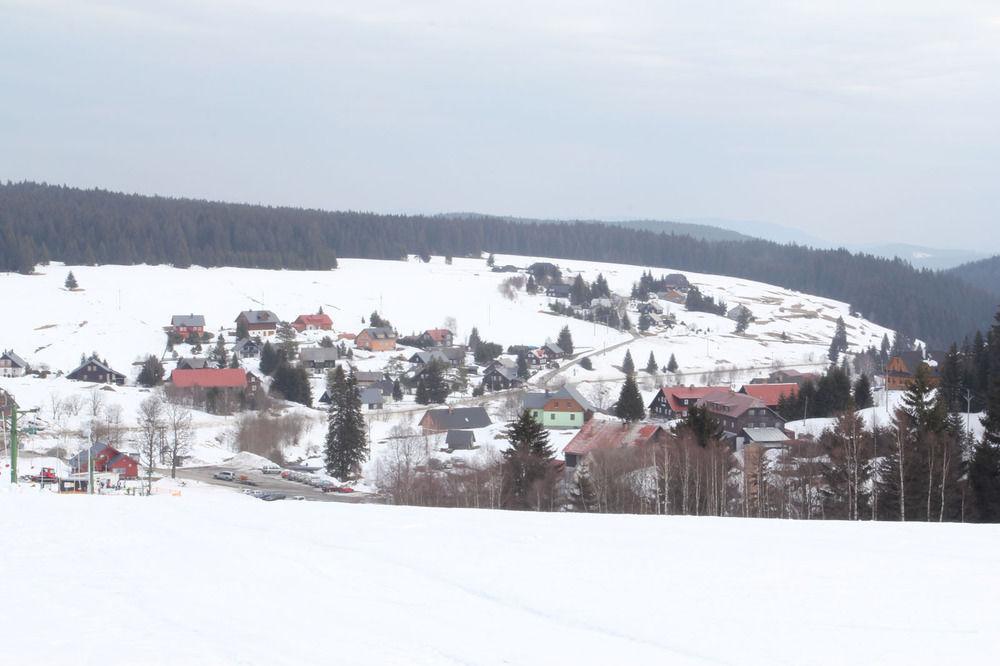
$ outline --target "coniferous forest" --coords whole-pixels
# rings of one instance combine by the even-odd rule
[[[159,264],[301,269],[336,268],[338,258],[402,259],[409,254],[468,256],[484,251],[535,256],[628,263],[733,276],[760,281],[846,301],[858,312],[878,323],[942,346],[988,326],[996,297],[949,274],[915,269],[906,262],[837,250],[819,250],[761,240],[707,241],[691,237],[591,222],[526,223],[479,215],[413,216],[310,210],[134,195],[32,183],[0,183],[0,270],[27,272],[36,264],[52,260],[75,264]]]

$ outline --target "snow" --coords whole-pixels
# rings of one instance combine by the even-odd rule
[[[991,555],[1000,548],[1000,526],[863,523],[528,513],[289,502],[267,502],[194,484],[173,485],[153,497],[58,496],[36,490],[0,492],[0,532],[8,536],[0,553],[4,600],[0,608],[5,663],[164,664],[290,664],[334,662],[361,664],[813,664],[919,664],[987,663],[1000,640],[999,572]]]

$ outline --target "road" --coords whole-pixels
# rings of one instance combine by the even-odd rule
[[[237,493],[249,488],[260,490],[285,493],[288,497],[302,496],[311,501],[339,502],[344,503],[362,503],[379,501],[377,497],[369,493],[325,493],[311,486],[283,479],[279,475],[263,473],[259,471],[238,470],[221,466],[207,466],[205,467],[190,467],[177,469],[178,478],[198,481],[230,489]],[[212,477],[215,473],[224,470],[233,471],[240,475],[244,475],[257,484],[256,486],[249,486],[234,482],[224,481]],[[169,470],[161,470],[165,475],[169,475]]]

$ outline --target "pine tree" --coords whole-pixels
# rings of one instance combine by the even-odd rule
[[[477,327],[473,327],[470,333],[468,340],[468,345],[469,351],[475,354],[478,348],[481,343],[481,339]]]
[[[667,372],[673,373],[677,372],[679,367],[674,354],[672,352],[667,366]]]
[[[983,438],[975,447],[969,470],[969,480],[972,491],[976,519],[981,522],[1000,522],[1000,311],[997,312],[995,324],[992,328],[986,358],[988,362],[988,378],[986,398],[986,412],[981,420],[985,430]]]
[[[491,253],[488,257],[486,263],[486,265],[492,268],[495,264],[495,255]]]
[[[746,332],[751,320],[751,315],[748,309],[742,308],[739,313],[735,330],[736,334],[743,334]]]
[[[70,271],[67,276],[64,283],[65,288],[69,290],[74,290],[78,288],[78,283],[72,271]]]
[[[216,345],[213,349],[211,355],[213,361],[216,365],[217,368],[226,368],[228,363],[228,356],[224,341],[224,337],[221,334],[217,339]]]
[[[565,354],[569,356],[573,355],[574,351],[574,346],[571,332],[568,325],[562,328],[558,336],[556,343]]]
[[[874,401],[870,381],[867,375],[861,374],[855,382],[853,389],[853,398],[857,409],[865,409],[871,407]]]
[[[700,407],[696,405],[691,405],[688,410],[681,428],[691,433],[700,447],[706,447],[711,441],[721,439],[723,432],[722,426],[712,413],[705,407]]]
[[[443,368],[440,362],[435,359],[427,363],[420,377],[424,385],[426,398],[428,402],[423,404],[427,404],[431,403],[442,404],[446,401],[450,389],[443,375]]]
[[[504,461],[505,504],[508,508],[525,509],[531,506],[531,496],[536,488],[548,475],[553,454],[548,439],[548,433],[527,409],[521,412],[517,419],[509,423],[505,433],[510,445],[503,453]]]
[[[626,312],[621,319],[621,330],[630,331],[632,327],[631,320]]]
[[[538,290],[536,282],[533,275],[529,275],[527,280],[526,287],[526,292],[529,294],[536,294]]]
[[[517,371],[519,379],[527,379],[529,376],[529,368],[527,359],[526,355],[522,353],[517,355]]]
[[[634,422],[642,420],[645,416],[645,411],[644,404],[633,374],[629,373],[626,377],[625,382],[622,387],[618,400],[615,406],[615,415],[619,418],[626,422]]]
[[[593,365],[590,357],[583,357],[579,362],[579,366],[585,370],[593,370]]]
[[[403,393],[401,385],[398,379],[393,380],[392,395],[393,400],[398,402],[403,399]]]
[[[921,435],[929,433],[938,433],[943,430],[946,416],[946,411],[936,398],[934,389],[931,385],[930,369],[922,362],[918,367],[902,398],[903,405],[902,409],[909,415],[916,429]]]
[[[137,378],[138,384],[145,387],[152,387],[161,384],[164,376],[164,369],[157,356],[149,355],[144,362],[141,370]]]
[[[888,363],[891,346],[887,332],[883,337],[880,348],[879,355],[879,359],[883,368]]]
[[[328,415],[328,430],[325,446],[326,469],[329,474],[343,481],[360,471],[360,466],[368,458],[368,453],[364,422],[355,378],[353,372],[349,377],[345,377],[343,370],[339,365],[333,373],[329,383],[328,390],[331,400]]]
[[[262,374],[270,376],[275,372],[279,362],[279,356],[269,341],[266,341],[261,350],[259,368]]]
[[[631,355],[630,350],[627,350],[624,359],[623,358],[622,371],[627,375],[631,375],[635,373],[635,368],[633,360]]]
[[[830,345],[828,353],[828,357],[832,363],[836,363],[839,359],[840,355],[848,350],[848,341],[846,329],[846,325],[842,316],[837,319],[835,332]]]
[[[247,328],[247,323],[243,318],[236,322],[236,340],[244,340],[250,337],[250,329]]]
[[[655,358],[653,351],[651,351],[648,359],[647,364],[645,369],[647,373],[652,374],[656,374],[658,370],[658,365]]]
[[[282,357],[287,361],[291,361],[297,357],[298,344],[296,340],[297,336],[297,332],[289,323],[282,323],[277,327],[276,337],[278,340],[278,349]]]
[[[430,404],[430,400],[423,375],[421,375],[418,379],[415,395],[415,399],[416,403],[424,405]]]
[[[228,367],[231,369],[238,369],[241,367],[240,360],[237,354],[231,354],[230,361]]]

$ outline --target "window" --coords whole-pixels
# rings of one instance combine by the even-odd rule
[[[571,413],[570,415],[570,419],[571,421],[575,421],[575,413]]]
[[[556,415],[555,413],[551,413],[550,416],[550,420],[554,420]]]

